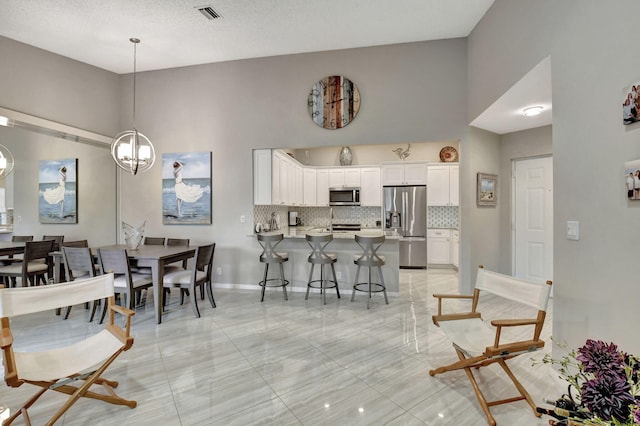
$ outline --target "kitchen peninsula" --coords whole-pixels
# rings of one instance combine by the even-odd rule
[[[306,234],[325,233],[329,231],[312,227],[290,227],[275,233],[284,233],[284,239],[277,247],[277,251],[283,251],[289,253],[289,261],[284,264],[285,278],[291,281],[287,290],[297,292],[306,292],[311,264],[307,261],[311,250],[305,239]],[[355,231],[339,231],[333,233],[334,240],[327,246],[327,252],[335,253],[337,257],[335,269],[342,298],[350,297],[357,267],[354,263],[354,256],[362,254],[362,250],[355,241]],[[386,264],[382,268],[385,284],[389,295],[399,295],[399,262],[398,235],[386,235],[385,241],[377,253],[385,258]],[[356,233],[367,236],[381,235],[381,231],[377,229],[364,229]],[[359,279],[360,283],[367,280],[366,271],[362,269]],[[372,276],[372,281],[378,281],[377,272],[373,271]]]
[[[458,162],[438,160],[444,150],[455,151],[458,142],[448,141],[440,143],[413,143],[405,149],[399,150],[396,145],[370,145],[352,146],[353,165],[338,165],[340,147],[328,147],[299,150],[289,149],[257,149],[253,151],[253,224],[255,232],[279,229],[286,238],[279,246],[279,250],[293,252],[301,260],[287,264],[296,287],[306,290],[309,266],[307,260],[309,247],[304,241],[305,233],[310,232],[334,230],[334,240],[326,249],[339,255],[337,270],[341,287],[351,288],[355,274],[352,256],[361,250],[354,240],[354,230],[368,232],[386,232],[387,240],[381,249],[387,260],[385,267],[394,275],[386,279],[390,293],[398,292],[399,268],[425,268],[430,263],[439,267],[456,268],[459,248],[450,238],[446,238],[446,251],[442,243],[428,241],[428,227],[458,231],[459,181]],[[447,252],[446,259],[442,256],[429,260],[429,244]],[[406,155],[399,162],[396,158],[397,150]],[[388,191],[396,187],[396,195]],[[421,202],[413,207],[412,200]],[[405,225],[412,224],[410,233]],[[433,249],[434,256],[440,251]]]

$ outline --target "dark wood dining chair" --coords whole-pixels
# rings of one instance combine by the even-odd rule
[[[63,245],[62,249],[66,273],[69,282],[95,277],[97,275],[91,251],[88,247],[68,247]],[[91,304],[91,312],[89,322],[93,321],[97,307],[100,303],[100,300],[94,300]],[[72,306],[68,306],[65,310],[63,318],[66,320],[71,312]]]
[[[126,249],[98,249],[98,256],[102,271],[105,273],[115,273],[114,284],[114,289],[115,293],[120,295],[121,301],[121,305],[133,310],[135,306],[136,293],[141,293],[141,291],[152,287],[153,283],[150,275],[135,273],[131,271],[128,255]],[[102,323],[107,309],[103,309],[100,323]]]
[[[176,246],[181,246],[188,247],[190,243],[190,239],[186,238],[167,238],[166,243],[167,247]],[[176,271],[180,269],[180,266],[176,265],[167,265],[165,268],[165,273]],[[180,304],[184,304],[184,295],[187,294],[188,296],[188,290],[181,289],[180,294]],[[170,288],[164,288],[164,300],[166,301],[170,296]],[[181,262],[181,268],[186,270],[188,266],[188,260],[186,259]],[[204,299],[204,288],[201,287],[201,299]]]
[[[13,235],[11,239],[11,242],[24,242],[33,241],[34,237],[31,235]],[[6,257],[2,258],[2,261],[6,264],[8,264],[14,262],[21,262],[23,256],[21,255],[9,255]]]
[[[63,241],[62,244],[63,247],[77,247],[84,248],[89,247],[88,240],[76,240],[72,241]]]
[[[146,245],[164,245],[165,243],[165,238],[163,237],[145,237],[144,240],[143,244]]]
[[[30,284],[35,285],[39,276],[45,277],[44,282],[46,282],[46,276],[52,277],[52,263],[50,255],[53,244],[53,240],[45,240],[43,241],[34,241],[26,242],[23,260],[22,262],[15,262],[8,265],[0,266],[0,277],[10,278],[14,287],[16,278],[21,278],[23,288]]]
[[[23,258],[22,253],[17,255],[10,255],[0,258],[0,265],[6,266],[11,264],[15,262],[22,262]],[[33,241],[34,238],[33,235],[13,235],[10,242],[24,242]],[[4,283],[8,286],[16,286],[16,279],[12,278],[6,277],[6,282]]]
[[[52,251],[58,251],[60,250],[64,240],[64,236],[62,235],[44,235],[42,239],[45,240],[53,240],[54,242],[52,247]]]
[[[64,235],[44,235],[42,240],[53,240],[52,252],[58,252],[61,250],[61,246],[64,240]],[[61,268],[60,275],[60,282],[66,281],[65,272],[64,268]],[[43,276],[39,278],[43,281]],[[42,281],[42,284],[46,284],[46,282]]]
[[[163,288],[178,288],[189,291],[190,298],[193,311],[196,319],[201,317],[197,303],[196,287],[205,288],[212,308],[216,307],[215,301],[213,297],[211,283],[211,274],[212,262],[215,249],[215,242],[214,244],[199,246],[196,250],[195,259],[190,269],[178,271],[170,272],[164,275],[163,284]]]

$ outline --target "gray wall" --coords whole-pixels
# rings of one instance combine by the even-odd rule
[[[16,163],[13,175],[15,216],[20,216],[23,221],[15,224],[15,233],[33,235],[37,240],[43,235],[64,235],[67,240],[82,238],[88,239],[91,244],[113,244],[116,240],[115,169],[108,150],[52,137],[22,129],[0,127],[0,143],[6,145],[13,153]],[[0,37],[0,106],[5,108],[102,134],[113,135],[119,127],[118,121],[119,77],[112,73],[84,64],[8,39]],[[78,224],[56,225],[38,223],[38,161],[78,157],[79,186],[78,191]]]
[[[0,37],[0,94],[0,106],[35,116],[104,135],[115,135],[119,130],[118,116],[120,77],[113,73],[66,58],[4,37]]]
[[[500,204],[502,214],[500,220],[500,270],[508,274],[513,274],[512,261],[512,234],[511,230],[512,216],[511,208],[512,202],[512,168],[513,160],[546,156],[550,156],[552,152],[552,126],[545,126],[501,135],[500,152],[500,176],[502,176],[500,190]]]
[[[637,0],[622,0],[614,2],[497,0],[469,38],[469,111],[472,119],[545,56],[551,55],[553,95],[554,231],[554,339],[574,347],[583,344],[586,338],[615,341],[623,350],[640,353],[640,342],[634,333],[629,333],[629,326],[637,323],[640,316],[637,304],[640,294],[636,269],[640,228],[636,226],[640,205],[627,201],[623,186],[624,162],[640,158],[639,128],[621,125],[621,104],[625,88],[639,79],[640,57],[630,53],[623,40],[635,40]],[[580,241],[570,241],[564,237],[567,220],[580,221]]]
[[[259,246],[252,236],[253,223],[240,223],[240,215],[251,218],[253,214],[251,149],[267,147],[285,147],[296,148],[350,145],[355,148],[361,144],[403,144],[413,141],[458,141],[467,130],[466,109],[466,39],[448,40],[246,60],[140,73],[137,80],[138,94],[137,128],[153,141],[159,154],[188,151],[213,151],[213,226],[163,226],[161,214],[161,166],[156,166],[147,173],[133,177],[122,173],[122,219],[135,224],[147,220],[148,234],[191,238],[193,242],[214,240],[217,244],[214,262],[222,269],[222,275],[214,277],[217,283],[255,284],[261,272],[257,258]],[[360,113],[347,128],[332,131],[320,128],[308,116],[306,101],[312,85],[322,77],[338,73],[347,76],[358,85],[362,99]],[[126,123],[129,118],[131,101],[125,90],[122,94],[121,120]]]
[[[492,207],[476,205],[477,173],[499,174],[500,168],[500,137],[494,133],[475,128],[469,126],[467,135],[461,142],[460,155],[464,160],[460,165],[460,183],[461,193],[459,214],[461,227],[460,237],[461,241],[460,268],[460,293],[469,294],[473,291],[478,265],[482,264],[489,269],[498,270],[501,251],[499,233],[501,206]],[[497,196],[501,197],[500,182]],[[499,177],[501,183],[503,177]]]

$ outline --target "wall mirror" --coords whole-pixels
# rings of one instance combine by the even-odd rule
[[[9,240],[12,234],[33,235],[35,239],[40,239],[44,235],[65,235],[65,240],[80,239],[88,239],[90,244],[115,244],[117,234],[116,219],[117,215],[116,190],[116,167],[110,156],[110,138],[68,126],[0,108],[0,115],[9,116],[9,126],[0,126],[0,143],[6,146],[13,154],[15,161],[14,171],[4,179],[0,178],[0,240]],[[44,160],[57,160],[67,158],[77,158],[78,168],[77,206],[78,216],[78,224],[41,224],[39,218],[39,199],[42,195],[38,188],[38,174],[40,162]]]

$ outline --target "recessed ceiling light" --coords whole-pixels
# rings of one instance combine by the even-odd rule
[[[543,110],[543,106],[534,106],[526,108],[523,111],[523,115],[528,117],[533,116],[535,116],[541,114]]]
[[[0,116],[0,126],[8,126],[9,121],[8,118],[9,117]]]

